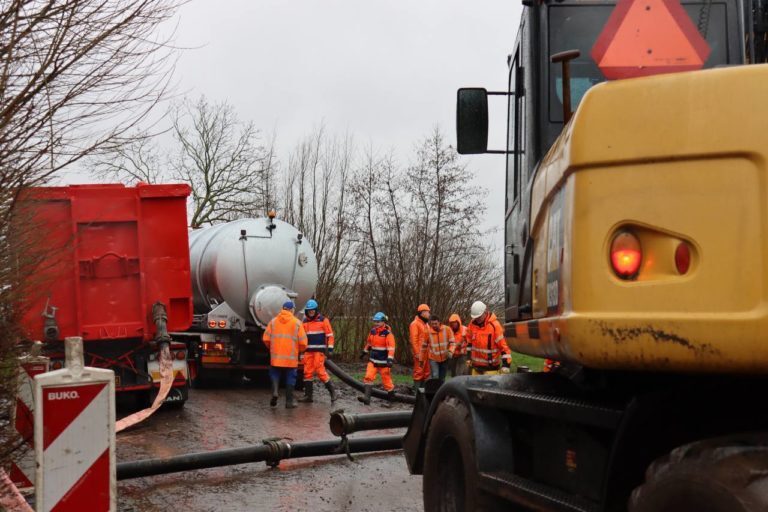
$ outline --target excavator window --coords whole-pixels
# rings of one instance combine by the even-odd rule
[[[570,82],[572,107],[574,111],[588,89],[607,78],[595,60],[594,50],[597,42],[604,31],[615,8],[614,4],[553,4],[548,10],[548,55],[568,50],[576,49],[580,51],[580,57],[571,62],[571,78]],[[692,3],[683,2],[682,7],[690,18],[691,25],[701,34],[709,48],[703,67],[707,68],[743,62],[732,42],[737,26],[728,19],[728,2],[705,1]],[[549,63],[549,122],[563,122],[561,65]],[[626,58],[628,67],[635,66],[640,57],[631,51],[652,53],[653,49],[627,44],[624,53],[617,54]],[[637,2],[644,1],[643,8],[660,13],[662,3],[655,0],[633,0]],[[613,37],[619,37],[620,31],[629,29],[634,20],[627,19]],[[641,20],[637,28],[633,26],[630,30],[637,31],[643,28]],[[612,64],[617,66],[615,51]],[[735,13],[735,6],[731,6],[731,13]]]

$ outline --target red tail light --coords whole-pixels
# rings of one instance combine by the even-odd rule
[[[51,365],[51,366],[53,370],[57,370],[63,368],[63,363],[60,361],[53,361]]]
[[[220,328],[224,328],[228,325],[227,324],[226,320],[220,320],[218,323],[218,327]]]
[[[217,324],[218,323],[214,320],[209,320],[208,324],[209,328],[216,328]]]
[[[675,263],[677,270],[681,275],[686,274],[690,267],[691,254],[690,247],[688,243],[683,240],[677,247],[675,251]]]
[[[625,280],[634,279],[639,271],[642,260],[642,251],[639,239],[632,233],[628,231],[622,231],[615,236],[611,245],[610,257],[613,269],[618,277]]]
[[[186,357],[186,352],[184,351],[177,351],[175,354],[176,359],[179,360],[184,360]]]

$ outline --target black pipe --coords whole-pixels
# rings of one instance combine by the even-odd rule
[[[357,390],[363,392],[364,390],[364,384],[356,380],[344,371],[334,362],[329,359],[325,359],[325,368],[330,371],[342,381]],[[397,401],[410,404],[415,404],[415,397],[413,396],[396,393],[394,396],[394,401]],[[386,400],[388,399],[388,392],[374,388],[372,391],[372,396]]]
[[[329,426],[332,433],[337,436],[348,435],[358,431],[406,427],[410,424],[410,420],[412,416],[412,410],[404,411],[363,414],[347,414],[342,411],[333,412],[329,422]]]
[[[397,450],[402,449],[402,435],[347,439],[347,447],[337,439],[332,440],[297,443],[292,443],[284,440],[268,441],[261,445],[252,445],[247,447],[194,453],[159,459],[148,459],[117,463],[117,480],[121,480],[200,469],[265,461],[271,465],[276,465],[281,459],[338,455],[377,451]]]

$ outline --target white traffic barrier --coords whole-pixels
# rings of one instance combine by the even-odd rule
[[[37,468],[35,487],[35,503],[37,512],[62,511],[114,511],[116,507],[115,422],[115,384],[113,371],[98,368],[84,367],[82,338],[65,338],[66,368],[35,376],[35,394],[37,406],[35,410],[35,452]]]
[[[19,358],[19,366],[17,372],[16,402],[12,410],[11,420],[15,431],[24,444],[23,448],[17,451],[11,461],[9,476],[14,485],[22,490],[31,489],[34,485],[35,475],[34,440],[34,377],[39,374],[47,372],[49,368],[50,359],[41,355],[42,343],[36,341],[29,354]]]

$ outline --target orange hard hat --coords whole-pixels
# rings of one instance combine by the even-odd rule
[[[456,322],[460,324],[462,323],[461,318],[458,314],[454,313],[449,318],[449,323],[452,322]]]
[[[429,306],[426,304],[420,304],[417,309],[417,313],[418,311],[420,313],[425,311],[429,312],[430,310]]]

